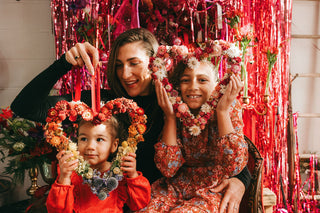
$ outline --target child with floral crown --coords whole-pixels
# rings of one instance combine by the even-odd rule
[[[105,111],[105,114],[101,113],[95,119],[91,119],[90,113],[84,112],[82,115],[83,119],[79,122],[77,144],[69,141],[67,149],[61,147],[63,143],[59,145],[54,144],[56,133],[52,133],[50,128],[56,124],[55,119],[50,118],[50,114],[47,120],[46,131],[47,141],[58,148],[57,158],[59,162],[58,175],[49,192],[46,205],[48,212],[91,212],[123,212],[124,203],[133,211],[139,210],[147,205],[150,200],[150,195],[151,191],[149,181],[142,174],[136,170],[136,156],[134,148],[132,149],[128,146],[129,140],[123,142],[119,148],[119,137],[123,138],[123,132],[119,126],[118,120],[114,116],[110,116],[110,111],[105,107],[100,111]],[[111,162],[107,160],[117,152],[116,158],[122,158],[118,166],[115,160]],[[70,108],[66,101],[65,106],[59,108]],[[141,135],[137,132],[133,137],[137,137]],[[83,108],[81,104],[74,108]],[[54,127],[55,131],[61,127]],[[122,103],[116,103],[121,107]],[[60,112],[52,114],[63,114]],[[113,108],[112,103],[109,108]],[[68,112],[65,114],[73,114]]]
[[[181,54],[187,48],[169,47],[160,47],[156,58],[151,59],[150,69],[155,80],[158,102],[165,115],[165,123],[161,139],[155,146],[155,163],[165,177],[160,179],[152,184],[151,200],[147,207],[139,212],[219,212],[220,203],[222,198],[222,194],[213,192],[212,188],[220,184],[223,180],[238,174],[247,165],[248,155],[247,145],[243,135],[242,109],[237,97],[243,85],[238,74],[228,74],[229,78],[218,84],[217,65],[222,54],[230,54],[228,60],[230,64],[228,66],[234,73],[238,71],[239,55],[231,49],[236,47],[222,41],[214,41],[201,48],[195,49],[193,54]],[[169,80],[161,72],[170,70],[170,65],[175,67],[173,72],[169,73]],[[179,62],[175,63],[171,58],[179,58]],[[230,207],[237,212],[237,207]],[[175,95],[176,92],[181,96]]]

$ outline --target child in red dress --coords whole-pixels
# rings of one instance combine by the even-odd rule
[[[159,104],[165,113],[165,122],[161,139],[155,146],[155,161],[157,166],[165,177],[160,179],[152,184],[152,189],[151,200],[147,207],[140,211],[143,212],[219,212],[220,203],[223,196],[221,193],[215,193],[211,191],[212,187],[219,185],[222,181],[239,173],[247,165],[248,155],[247,145],[244,139],[242,128],[243,126],[241,105],[236,99],[242,87],[242,83],[239,76],[233,74],[223,96],[220,99],[214,112],[214,116],[209,120],[204,129],[191,136],[189,130],[177,119],[171,102],[164,87],[158,79],[156,82],[156,90]],[[195,116],[204,110],[203,107],[212,94],[217,83],[217,75],[215,69],[209,61],[200,61],[198,65],[190,68],[185,62],[180,62],[175,69],[169,82],[173,82],[173,87],[179,90],[183,102],[188,105],[189,109]]]
[[[122,158],[121,168],[124,173],[124,177],[119,183],[118,187],[109,193],[109,196],[104,200],[100,200],[97,195],[93,194],[88,184],[84,184],[81,176],[77,175],[74,170],[78,165],[78,159],[71,160],[73,155],[63,150],[56,155],[59,162],[58,176],[49,193],[47,200],[47,208],[48,212],[62,212],[66,213],[70,212],[86,212],[90,213],[97,212],[121,212],[125,203],[133,212],[146,206],[150,200],[150,195],[151,191],[149,182],[141,173],[136,171],[136,156],[133,152]],[[97,170],[102,174],[110,169],[111,163],[107,160],[111,154],[116,152],[119,141],[119,126],[117,121],[113,116],[109,119],[101,124],[96,125],[89,121],[81,121],[79,125],[78,134],[78,150],[81,157],[88,161],[92,168]]]

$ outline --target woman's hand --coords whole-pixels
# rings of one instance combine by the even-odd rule
[[[243,84],[241,80],[240,75],[234,75],[234,74],[230,76],[230,81],[223,96],[220,99],[217,106],[216,110],[219,111],[228,111],[230,106],[239,94],[239,93],[243,87]]]
[[[127,173],[127,174],[129,178],[133,178],[138,177],[138,172],[136,170],[136,154],[134,153],[127,153],[129,154],[123,157],[122,156],[121,170]]]
[[[94,76],[94,71],[97,66],[99,62],[99,53],[97,49],[89,43],[85,42],[86,43],[77,43],[76,45],[66,52],[65,56],[67,61],[74,66],[78,66],[81,67],[85,65],[90,73]]]
[[[162,84],[159,80],[156,80],[155,82],[155,86],[157,97],[158,104],[162,109],[167,119],[170,118],[175,119],[175,115],[172,104],[169,99],[166,91]]]
[[[56,156],[59,162],[60,172],[59,180],[57,181],[61,184],[66,185],[71,185],[71,175],[74,170],[78,165],[78,159],[72,159],[73,155],[72,153],[68,153],[64,150],[61,150]]]
[[[245,191],[245,187],[243,183],[237,178],[233,177],[233,178],[226,179],[219,185],[209,190],[216,193],[219,192],[225,191],[223,198],[220,204],[220,208],[219,213],[224,213],[226,209],[228,213],[238,213],[239,211],[240,204]]]

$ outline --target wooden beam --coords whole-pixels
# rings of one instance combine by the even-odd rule
[[[299,112],[298,117],[305,118],[320,118],[320,113],[300,113]]]
[[[300,39],[320,39],[320,35],[305,35],[297,34],[293,34],[292,33],[291,38]]]
[[[320,77],[320,73],[297,73],[293,76],[296,77]]]

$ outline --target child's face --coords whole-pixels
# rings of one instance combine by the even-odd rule
[[[205,62],[200,62],[200,64],[197,68],[193,70],[189,68],[186,69],[180,79],[180,85],[181,95],[184,102],[188,105],[190,109],[193,114],[197,114],[199,111],[201,106],[208,100],[214,89],[216,85],[216,80],[214,76],[214,72],[212,66]]]
[[[105,124],[94,125],[89,122],[85,122],[79,127],[78,146],[78,150],[83,157],[90,163],[92,168],[97,169],[102,172],[108,170],[109,163],[107,160],[110,154],[116,151],[118,143],[118,140],[113,137],[110,132],[110,126]]]

